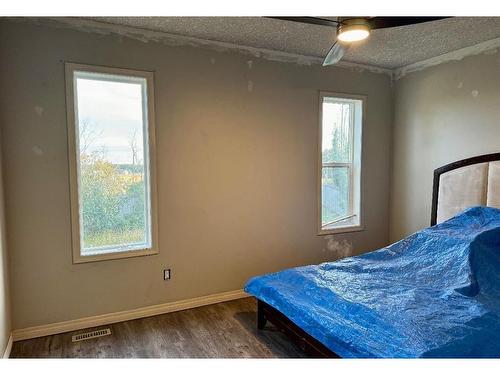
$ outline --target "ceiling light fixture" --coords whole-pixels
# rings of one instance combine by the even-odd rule
[[[365,19],[361,19],[349,19],[345,20],[338,26],[337,31],[337,37],[340,41],[345,42],[351,42],[360,41],[367,38],[370,34],[370,28],[367,21]]]

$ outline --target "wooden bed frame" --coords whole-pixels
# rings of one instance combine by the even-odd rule
[[[333,352],[317,340],[300,328],[283,314],[263,301],[257,299],[258,305],[258,313],[257,311],[258,320],[257,324],[259,329],[264,329],[267,321],[271,322],[277,329],[284,333],[307,355],[314,358],[340,358],[337,354]]]
[[[257,320],[258,329],[263,329],[268,321],[272,323],[277,329],[284,333],[305,353],[310,357],[319,358],[341,358],[335,353],[295,324],[282,313],[268,304],[258,299],[257,300],[258,305]],[[438,202],[439,184],[441,175],[452,170],[475,164],[500,160],[500,153],[493,153],[460,160],[438,168],[434,171],[433,188],[431,222],[431,226],[436,224]]]

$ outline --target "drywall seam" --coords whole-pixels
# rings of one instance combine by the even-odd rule
[[[110,324],[168,313],[178,311],[199,307],[232,300],[249,297],[242,289],[178,301],[143,307],[135,309],[76,319],[68,321],[60,322],[14,330],[12,334],[13,341],[17,341],[72,331],[108,324]]]
[[[10,357],[10,355],[13,343],[13,333],[11,333],[8,340],[7,345],[3,354],[3,358],[6,359]]]
[[[108,35],[114,34],[122,37],[126,37],[138,40],[144,42],[156,42],[171,46],[182,46],[203,47],[215,50],[219,52],[227,52],[234,51],[245,55],[277,62],[294,63],[300,65],[313,65],[322,64],[324,58],[316,56],[311,56],[241,45],[225,42],[204,39],[133,27],[79,18],[61,17],[50,17],[44,18],[37,17],[33,18],[9,18],[13,21],[20,21],[31,22],[41,26],[45,26],[74,29],[78,31]],[[334,66],[357,71],[369,71],[374,73],[385,74],[392,77],[392,70],[380,67],[346,61],[341,61]]]
[[[500,47],[500,38],[497,38],[479,43],[478,44],[463,48],[453,51],[431,58],[414,63],[395,69],[394,68],[393,75],[394,79],[397,80],[412,72],[420,71],[430,67],[453,61],[459,61],[466,57],[489,52],[496,52],[495,50]]]

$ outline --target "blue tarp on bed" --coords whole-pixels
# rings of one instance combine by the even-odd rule
[[[473,207],[445,222],[423,230],[380,250],[334,262],[295,268],[252,278],[245,287],[246,291],[279,310],[300,327],[342,357],[500,357],[500,210],[488,207]]]

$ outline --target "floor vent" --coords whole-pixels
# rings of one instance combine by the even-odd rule
[[[111,330],[108,328],[104,329],[102,329],[94,331],[88,332],[83,333],[75,335],[72,336],[72,342],[78,342],[80,341],[92,339],[104,336],[111,335]]]

